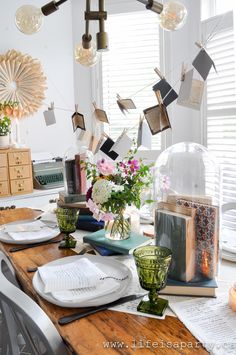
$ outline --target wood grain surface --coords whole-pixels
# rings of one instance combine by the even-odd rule
[[[46,312],[53,322],[71,351],[71,353],[84,355],[115,354],[170,354],[203,355],[208,353],[185,327],[177,318],[167,316],[165,320],[160,320],[112,311],[105,311],[95,314],[74,322],[65,326],[59,326],[57,322],[60,317],[74,313],[78,309],[74,309],[63,308],[49,303],[36,294],[33,288],[32,283],[33,273],[28,273],[26,268],[33,267],[38,267],[56,259],[69,256],[74,255],[74,251],[58,249],[58,245],[54,244],[41,246],[10,254],[9,251],[11,245],[0,243],[0,247],[9,257],[17,273],[19,279],[26,293],[32,297],[42,308]],[[40,213],[26,208],[22,209],[9,210],[0,212],[0,222],[1,224],[16,220],[20,220],[33,218]]]

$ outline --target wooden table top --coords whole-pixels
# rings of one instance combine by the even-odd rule
[[[52,320],[62,337],[69,347],[72,353],[84,355],[103,354],[173,354],[194,354],[201,355],[208,353],[185,327],[181,321],[176,318],[167,316],[164,320],[160,320],[112,311],[103,311],[74,322],[65,326],[59,326],[57,322],[60,317],[74,313],[77,309],[72,309],[64,308],[51,304],[39,296],[34,290],[32,284],[33,274],[27,272],[27,267],[37,267],[59,258],[74,255],[74,251],[58,249],[58,244],[45,245],[13,253],[9,253],[10,245],[4,243],[0,243],[0,247],[9,257],[16,271],[20,281],[26,293],[32,297],[36,301]],[[0,224],[6,223],[16,220],[30,219],[38,215],[39,211],[34,211],[30,209],[23,208],[14,210],[0,211]]]

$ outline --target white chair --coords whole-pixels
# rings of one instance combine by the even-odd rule
[[[12,266],[6,256],[0,251],[0,306],[2,313],[2,330],[4,333],[2,337],[2,352],[0,351],[3,355],[20,355],[22,344],[27,349],[27,353],[34,355],[67,355],[69,354],[68,350],[54,325],[41,308],[28,296],[20,289]]]

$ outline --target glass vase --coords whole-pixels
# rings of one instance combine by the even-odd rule
[[[111,240],[117,240],[117,241],[121,240],[125,240],[129,238],[130,237],[131,229],[131,223],[130,216],[125,214],[121,212],[111,221],[107,221],[105,224],[105,237]]]

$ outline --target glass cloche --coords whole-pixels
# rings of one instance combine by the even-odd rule
[[[165,150],[159,157],[156,162],[154,172],[154,198],[157,202],[155,213],[155,237],[157,245],[165,246],[171,249],[173,254],[172,262],[169,275],[171,279],[186,282],[196,282],[214,279],[217,273],[217,269],[219,252],[219,209],[220,187],[220,172],[215,160],[205,147],[195,143],[182,142],[174,145]]]

